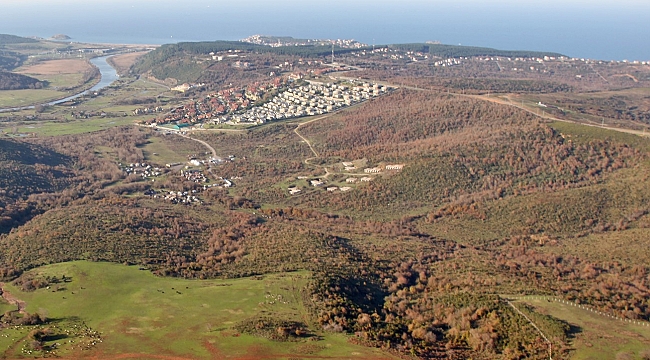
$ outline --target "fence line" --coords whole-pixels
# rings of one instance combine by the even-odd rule
[[[526,319],[539,333],[542,337],[547,343],[549,347],[549,360],[553,360],[552,357],[552,343],[546,336],[532,320],[526,315],[522,312],[513,304],[509,301],[510,300],[505,299],[505,302],[510,306],[518,313]]]
[[[528,296],[510,296],[507,298],[518,299],[522,299],[547,300],[551,300],[560,303],[572,306],[603,316],[609,317],[620,321],[642,326],[650,327],[650,322],[642,320],[634,319],[630,319],[621,317],[615,314],[611,314],[604,312],[598,310],[590,307],[567,300],[561,299],[551,296],[539,296],[532,295]]]

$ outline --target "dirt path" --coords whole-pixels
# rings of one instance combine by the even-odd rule
[[[621,128],[612,127],[604,126],[597,124],[592,124],[557,118],[547,114],[540,114],[522,106],[512,102],[508,97],[507,101],[501,98],[492,97],[488,97],[484,95],[473,95],[453,94],[455,95],[473,98],[491,102],[506,105],[512,106],[525,111],[529,113],[548,120],[570,123],[581,125],[594,127],[609,130],[632,134],[640,136],[646,137],[650,136],[650,133],[643,131]]]
[[[619,132],[632,134],[644,137],[650,137],[650,133],[643,131],[622,128],[603,126],[599,124],[593,124],[557,118],[546,114],[540,114],[513,102],[507,97],[507,101],[501,98],[493,97],[482,95],[475,95],[463,94],[451,92],[447,92],[447,94],[457,96],[472,98],[515,107],[542,118],[550,120],[600,128]],[[436,92],[440,92],[440,90],[425,89],[413,86],[398,85],[385,82],[382,82],[370,79],[363,79],[368,81],[397,88],[419,91]],[[352,79],[352,78],[340,76],[339,79]],[[596,72],[606,83],[608,81],[598,73]]]
[[[302,139],[309,147],[311,151],[314,155],[314,157],[306,159],[305,161],[308,165],[308,160],[314,159],[319,157],[319,155],[313,147],[310,141],[305,137],[298,132],[299,129],[303,126],[310,123],[327,118],[333,115],[334,113],[323,116],[317,117],[308,121],[301,123],[294,129],[294,133]]]
[[[7,291],[4,289],[5,283],[0,282],[0,291],[2,294],[2,298],[10,304],[16,305],[17,307],[17,311],[23,314],[25,313],[26,303],[23,301],[17,298]]]
[[[297,131],[303,126],[310,123],[330,117],[335,114],[341,111],[340,109],[339,111],[322,116],[314,118],[308,121],[301,123],[294,129],[294,133],[302,139],[309,147],[311,151],[314,155],[314,157],[311,157],[304,160],[304,163],[311,166],[319,166],[308,162],[319,157],[318,152],[314,148],[309,140]],[[324,178],[328,178],[331,173],[326,167],[322,166],[325,172]]]
[[[216,150],[210,145],[206,142],[202,140],[190,137],[190,136],[182,134],[183,133],[176,133],[180,136],[200,143],[209,149],[212,154],[213,158],[218,158]]]
[[[169,129],[156,126],[154,127],[162,130],[169,131],[172,133],[187,139],[195,141],[200,143],[204,146],[211,152],[213,159],[218,159],[217,153],[215,149],[211,145],[205,141],[198,139],[194,138],[179,131]],[[210,162],[208,166],[208,171],[213,177],[217,178],[213,171],[212,163]],[[138,125],[144,127],[150,127],[145,125]]]

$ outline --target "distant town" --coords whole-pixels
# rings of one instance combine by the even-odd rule
[[[285,37],[262,35],[253,35],[239,41],[255,44],[274,47],[289,46],[299,46],[316,45],[327,46],[334,45],[341,48],[360,48],[369,46],[352,39],[296,39],[292,37]]]

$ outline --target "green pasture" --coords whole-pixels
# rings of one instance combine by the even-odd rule
[[[570,358],[574,360],[599,359],[643,359],[641,355],[650,350],[650,326],[637,325],[594,313],[590,311],[559,302],[536,299],[531,297],[520,301],[533,305],[541,313],[547,314],[567,322],[575,328],[572,341],[573,354]]]
[[[147,144],[144,145],[142,149],[146,160],[154,162],[160,164],[172,163],[176,162],[183,163],[187,162],[187,157],[182,155],[170,148],[166,142],[162,138],[158,137],[149,137]]]
[[[84,74],[67,74],[45,75],[41,75],[25,74],[32,77],[37,78],[40,80],[45,80],[49,82],[49,87],[54,89],[58,87],[66,88],[71,87],[78,86],[83,84],[83,80]]]
[[[293,342],[277,342],[240,333],[232,327],[240,321],[261,316],[310,323],[302,302],[301,290],[309,280],[309,272],[284,273],[231,280],[190,280],[160,277],[134,266],[78,261],[46,266],[31,271],[38,276],[65,276],[72,281],[26,293],[11,285],[6,285],[5,289],[27,303],[26,310],[31,313],[38,312],[58,321],[76,318],[92,329],[100,332],[102,341],[89,350],[72,350],[62,346],[57,354],[83,357],[98,353],[108,357],[112,354],[134,354],[134,358],[145,358],[149,355],[164,355],[188,358],[234,358],[262,354],[280,358],[299,357],[303,355],[335,356],[339,358],[388,358],[372,349],[350,344],[345,336],[338,334],[324,334],[320,337]],[[9,337],[0,336],[0,350],[18,348],[16,342],[25,341],[25,334],[6,329],[0,331]]]
[[[51,89],[27,89],[23,90],[4,90],[0,91],[0,108],[22,107],[42,103],[44,103],[69,96],[69,94]]]
[[[85,133],[96,131],[118,126],[133,124],[134,118],[130,117],[108,118],[98,118],[74,120],[65,122],[50,122],[50,121],[25,125],[17,128],[17,132],[27,134],[32,133],[44,136],[56,136]]]

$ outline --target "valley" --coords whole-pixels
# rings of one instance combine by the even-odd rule
[[[650,347],[650,281],[646,248],[650,228],[649,145],[643,111],[650,80],[649,64],[572,59],[557,53],[516,52],[435,44],[411,44],[336,48],[333,65],[328,45],[277,46],[219,41],[166,45],[108,60],[119,68],[120,78],[99,92],[68,103],[0,114],[0,277],[7,302],[0,301],[0,357],[123,358],[163,359],[234,358],[391,359],[395,358],[484,359],[524,359],[647,358]]]

